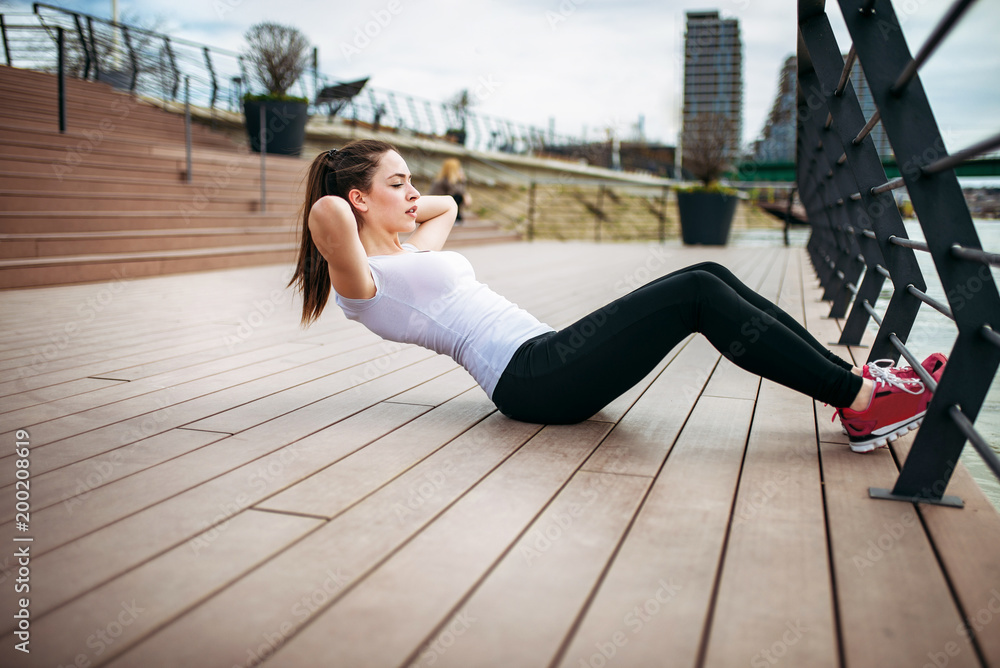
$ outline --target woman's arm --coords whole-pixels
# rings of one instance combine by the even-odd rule
[[[371,272],[366,252],[358,234],[357,221],[349,203],[339,196],[323,196],[312,207],[308,218],[309,229],[316,247],[328,263],[331,281],[336,292],[345,298],[367,299],[376,295],[376,287]]]
[[[417,201],[417,222],[421,224],[410,236],[407,241],[422,250],[440,250],[446,241],[454,224],[458,210],[455,201],[451,196],[443,195],[436,196],[422,196]]]

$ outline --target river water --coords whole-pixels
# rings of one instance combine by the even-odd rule
[[[957,330],[953,322],[927,305],[922,305],[907,344],[919,360],[934,352],[939,351],[949,354],[957,335]],[[1000,455],[1000,373],[994,380],[975,424],[977,429],[996,452]],[[966,444],[961,459],[993,505],[1000,511],[1000,483],[972,446]],[[747,229],[733,232],[732,241],[733,245],[769,245],[782,242],[780,230]],[[927,294],[947,304],[943,290],[937,277],[930,254],[916,251],[916,256],[928,287]],[[983,249],[993,252],[1000,252],[1000,221],[976,220],[975,224]],[[923,240],[924,236],[917,220],[906,220],[905,225],[909,238]],[[791,235],[791,244],[804,246],[809,236],[808,228],[795,228]],[[891,295],[892,284],[887,281],[875,309],[883,313]],[[1000,270],[992,268],[994,279],[1000,284]],[[870,320],[869,325],[873,332],[878,330],[875,323]]]

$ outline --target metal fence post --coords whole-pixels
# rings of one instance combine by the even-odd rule
[[[59,123],[59,132],[63,135],[66,131],[65,79],[64,54],[64,31],[62,27],[57,28],[58,54],[58,89]]]
[[[0,14],[0,33],[2,33],[3,42],[6,61],[7,66],[11,66],[11,58],[7,35],[5,22],[4,18],[2,14]]]
[[[259,131],[260,157],[260,188],[261,212],[266,212],[266,173],[265,158],[267,146],[266,113],[265,113],[267,102],[261,102],[259,113],[259,120],[260,124]]]
[[[662,189],[661,206],[659,214],[659,225],[658,234],[660,243],[665,243],[666,237],[666,214],[668,202],[668,193],[669,191],[667,186],[663,186]]]
[[[191,135],[190,93],[190,77],[185,75],[185,134],[186,156],[186,182],[191,183],[193,178],[192,173],[192,158]]]
[[[599,186],[598,191],[597,200],[595,208],[595,242],[601,242],[602,222],[603,218],[604,218],[603,205],[605,193],[605,187],[603,184]]]
[[[535,227],[535,205],[536,183],[532,180],[530,184],[528,200],[527,231],[528,240],[532,241],[534,237]]]
[[[134,94],[136,89],[139,73],[139,61],[131,41],[130,34],[126,26],[121,26],[124,39],[129,55],[130,63],[132,67],[132,74],[129,91]]]

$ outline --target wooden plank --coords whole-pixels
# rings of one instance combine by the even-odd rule
[[[731,510],[754,403],[746,400],[704,397],[696,405],[607,572],[557,664],[566,668],[600,665],[643,666],[661,665],[666,656],[671,666],[695,666],[703,627],[708,613]]]
[[[367,358],[363,363],[347,367],[335,374],[330,374],[296,384],[276,392],[265,394],[246,402],[204,418],[185,423],[185,428],[232,433],[239,433],[276,417],[287,414],[309,403],[317,397],[324,397],[355,387],[405,368],[416,362],[433,359],[434,353],[422,348],[383,341],[370,348],[360,359]],[[453,370],[457,364],[448,358],[437,358],[433,367],[438,374]],[[315,377],[322,367],[311,366],[300,370],[299,380],[305,380],[306,375]]]
[[[742,369],[723,355],[703,392],[703,396],[728,397],[755,400],[759,391],[760,377]],[[775,302],[788,313],[790,303],[784,296],[786,291],[780,288],[781,284],[779,273],[784,272],[787,276],[786,264],[789,260],[789,253],[785,250],[776,254],[767,274],[759,276],[760,282],[756,285],[759,293]],[[801,310],[800,304],[795,305]]]
[[[31,476],[31,512],[36,513],[50,506],[61,504],[66,513],[70,514],[86,506],[95,491],[110,483],[126,478],[225,438],[226,435],[183,430],[171,430],[98,456],[43,474]],[[0,499],[10,502],[0,507],[0,523],[5,523],[15,518],[15,493],[14,484],[0,488]],[[136,492],[149,492],[148,483],[140,483]],[[160,469],[154,477],[159,478],[164,474]]]
[[[640,381],[591,417],[590,420],[608,422],[617,424],[661,374],[674,357],[677,351],[672,351],[659,363]]]
[[[210,592],[222,587],[316,528],[322,522],[318,519],[251,511],[243,512],[229,519],[226,524],[197,536],[192,543],[179,546],[42,617],[33,609],[30,665],[101,665],[123,652],[153,630],[179,615]],[[0,660],[7,666],[25,665],[23,655],[14,648],[14,640],[5,638],[0,649]]]
[[[948,494],[959,496],[965,504],[963,510],[924,504],[916,506],[958,602],[963,625],[954,629],[956,647],[962,647],[959,641],[967,635],[974,635],[986,666],[1000,666],[1000,634],[996,631],[1000,622],[1000,514],[985,495],[963,463],[959,462],[946,489]],[[900,462],[905,462],[916,436],[912,436],[894,441],[891,446]]]
[[[268,375],[275,375],[288,368],[328,360],[336,363],[341,360],[339,356],[355,352],[371,345],[371,337],[354,337],[333,340],[336,347],[325,348],[321,346],[301,345],[296,352],[276,360],[269,351],[263,350],[229,361],[221,360],[193,365],[126,383],[118,382],[106,383],[107,387],[84,394],[73,392],[66,393],[73,398],[62,401],[49,402],[45,405],[29,410],[14,411],[3,417],[23,425],[32,425],[74,413],[104,406],[168,387],[176,387],[226,372],[231,372],[234,378],[251,380]],[[59,388],[71,387],[80,381],[69,381],[50,387]],[[274,372],[275,362],[282,367],[280,372]]]
[[[542,426],[516,422],[494,414],[284,552],[213,597],[124,656],[120,665],[170,668],[188,663],[211,665],[251,665],[272,655],[280,646],[339,599],[353,584],[364,581],[364,577],[465,494],[539,431]],[[350,640],[362,654],[372,645],[368,642],[358,643],[356,637]],[[367,659],[359,664],[337,659],[333,665],[377,665]],[[366,638],[380,643],[384,632]],[[414,580],[425,577],[420,571],[410,571]],[[450,540],[463,541],[462,534],[454,534]],[[432,489],[420,488],[430,481]],[[201,632],[211,627],[211,635]]]
[[[837,643],[816,443],[812,399],[770,381],[763,381],[758,399],[720,577],[715,607],[707,637],[705,666],[770,665],[779,659],[792,665],[815,666],[838,666]]]
[[[856,359],[854,355],[856,350],[846,346],[834,345],[841,335],[838,320],[825,317],[830,307],[829,302],[820,301],[822,290],[816,281],[807,257],[803,250],[800,254],[800,269],[802,273],[803,324],[819,341],[843,359],[852,363],[856,366],[864,363],[864,358]],[[847,435],[843,434],[840,421],[836,417],[836,409],[821,402],[816,401],[814,405],[816,415],[818,439],[823,442],[840,443],[846,446],[849,442]]]
[[[190,327],[177,327],[175,331],[164,331],[163,327],[131,325],[127,322],[117,323],[123,331],[117,333],[115,350],[109,350],[107,342],[113,331],[101,331],[87,338],[76,333],[82,326],[71,319],[66,323],[46,328],[25,343],[25,347],[16,351],[9,349],[0,365],[0,381],[6,382],[44,371],[48,373],[91,365],[96,369],[112,364],[119,359],[143,355],[163,355],[164,348],[187,346],[192,350],[204,349],[206,340],[219,341],[227,332],[225,327],[209,323],[202,324],[192,323]],[[64,330],[70,327],[73,322],[72,336]]]
[[[50,418],[46,415],[53,410],[52,405],[47,404],[27,410],[33,417],[3,415],[3,426],[13,431],[16,425],[26,428],[31,426],[33,439],[38,443],[38,453],[43,452],[43,446],[56,441],[121,421],[122,415],[131,416],[162,409],[166,406],[203,396],[257,376],[248,374],[247,367],[208,376],[198,382],[166,387],[160,386],[147,386],[140,389],[123,386],[105,388],[105,393],[147,391],[115,403],[89,408],[87,398],[80,400],[85,407],[73,413],[74,398],[65,399],[60,405],[60,410],[65,409],[61,417]],[[244,360],[248,364],[258,363],[251,373],[273,368],[272,373],[282,370],[287,364],[280,357],[300,351],[313,349],[297,343],[290,343],[283,346],[271,349],[264,363],[249,356]]]
[[[920,666],[943,659],[949,667],[980,665],[970,644],[956,633],[962,621],[936,556],[912,504],[883,502],[869,498],[868,487],[891,487],[898,473],[889,451],[884,449],[862,456],[837,443],[821,443],[821,451],[831,548],[845,663],[852,668],[893,665]]]
[[[669,355],[674,355],[667,367],[625,415],[582,468],[589,471],[622,473],[652,477],[656,475],[716,364],[720,356],[704,337],[690,337],[685,345],[676,347]]]
[[[33,468],[42,472],[96,455],[151,435],[189,424],[216,412],[222,407],[242,404],[260,395],[260,385],[270,385],[269,370],[276,374],[290,367],[287,360],[270,360],[252,371],[247,369],[211,376],[207,380],[152,392],[115,404],[33,426],[29,430],[42,444],[33,451]],[[317,397],[328,397],[361,385],[352,385],[354,378],[346,368],[326,383],[330,392],[300,397],[299,407]],[[431,353],[414,349],[401,352],[396,364],[429,362]],[[241,375],[251,375],[256,382],[232,383]],[[438,371],[439,365],[418,367],[421,371],[429,368]],[[413,375],[403,367],[404,376]],[[374,383],[386,376],[376,376]]]
[[[452,615],[436,629],[412,658],[416,665],[459,666],[549,666],[566,634],[599,578],[652,481],[641,477],[579,471],[490,573]]]
[[[711,625],[706,631],[705,665],[767,664],[788,656],[797,665],[837,665],[837,648],[822,501],[811,399],[766,380],[761,386],[719,582]],[[785,254],[771,269],[761,291],[792,316],[801,320],[801,276],[798,265]],[[794,566],[778,571],[763,566],[782,562]],[[746,610],[758,610],[748,618]]]
[[[391,397],[386,401],[401,403],[409,403],[430,406],[438,406],[471,389],[479,387],[470,374],[463,367],[458,367],[437,377]]]
[[[483,391],[477,387],[431,411],[406,426],[388,435],[287,489],[257,504],[258,508],[276,511],[292,512],[332,518],[377,489],[400,475],[496,410]]]
[[[47,585],[31,598],[35,613],[41,614],[86,591],[228,519],[270,495],[307,476],[414,418],[426,410],[418,406],[379,404],[371,409],[306,438],[308,427],[282,440],[272,430],[269,437],[250,440],[233,437],[202,450],[225,444],[231,448],[228,453],[215,448],[220,456],[235,456],[234,449],[243,450],[246,463],[205,483],[137,512],[132,509],[121,519],[52,550],[41,552],[32,558],[32,574]],[[54,534],[53,541],[87,532],[71,527]],[[96,507],[78,515],[78,520],[100,525],[88,516],[100,510]],[[148,505],[140,498],[131,502],[139,506]],[[283,432],[293,432],[293,426],[285,423]],[[102,507],[100,511],[104,516],[114,513]],[[301,438],[287,448],[281,446]],[[6,623],[0,632],[10,629]]]
[[[721,357],[704,390],[702,396],[707,396],[754,400],[757,395],[760,383],[760,377],[742,369],[725,357]]]
[[[86,393],[121,384],[123,381],[108,380],[88,377],[78,379],[68,382],[42,388],[28,390],[15,394],[2,397],[3,404],[0,408],[0,413],[5,413],[45,403],[56,401],[67,397]]]
[[[566,482],[609,429],[605,423],[585,422],[575,425],[546,427],[495,471],[360,583],[283,645],[273,656],[277,664],[399,665],[452,612],[473,585],[484,576]],[[357,643],[357,638],[379,638],[379,643]],[[391,627],[390,635],[381,631]],[[484,525],[483,517],[492,520]]]
[[[219,474],[325,428],[353,414],[376,404],[398,388],[422,380],[425,374],[435,375],[443,363],[451,363],[445,358],[431,358],[424,362],[339,393],[276,418],[244,433],[239,440],[227,439],[214,446],[191,453],[185,459],[171,461],[148,474],[157,484],[153,486],[158,490],[162,484],[173,491],[179,477],[182,482],[193,481]],[[103,490],[95,490],[94,495],[101,499],[112,498],[114,502],[102,501],[82,516],[68,508],[54,506],[37,512],[36,519],[40,518],[41,535],[51,540],[58,539],[64,542],[93,530],[130,512],[137,510],[136,503],[148,502],[149,497],[138,493],[144,478],[122,481]],[[80,450],[82,436],[75,440],[73,451]],[[398,404],[402,411],[408,405]],[[191,473],[189,466],[200,473]],[[413,410],[422,407],[408,406]]]

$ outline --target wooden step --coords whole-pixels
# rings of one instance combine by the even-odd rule
[[[54,161],[47,156],[28,155],[16,156],[5,154],[0,144],[0,172],[29,174],[42,178],[63,178],[74,175],[83,174],[112,181],[123,178],[139,178],[146,180],[181,183],[185,180],[186,164],[183,160],[145,161],[133,161],[126,164],[114,161],[94,162],[88,155],[65,152],[60,160]],[[192,162],[192,179],[194,183],[214,183],[226,177],[258,188],[260,173],[258,155],[239,153],[233,156],[229,164],[221,166]],[[305,176],[273,168],[275,165],[268,159],[266,163],[268,186],[300,188]]]
[[[186,151],[183,142],[173,145],[164,142],[146,141],[126,141],[120,138],[75,133],[71,135],[33,134],[26,138],[4,138],[0,144],[2,151],[1,156],[8,158],[39,156],[56,160],[71,166],[77,164],[86,157],[102,164],[116,164],[128,162],[143,164],[152,162],[165,165],[186,166]],[[215,169],[219,167],[231,167],[235,161],[259,164],[259,154],[244,151],[223,151],[199,147],[192,150],[192,169]],[[265,160],[269,174],[273,171],[275,178],[296,177],[305,173],[309,165],[307,161],[293,157],[267,155]]]
[[[239,245],[269,245],[296,242],[298,230],[293,226],[261,226],[257,227],[208,228],[87,232],[0,234],[0,259],[21,259],[66,256],[84,256],[204,248],[216,248]]]
[[[0,211],[0,228],[8,233],[26,234],[31,233],[58,233],[70,231],[88,232],[132,230],[181,229],[188,227],[196,228],[217,227],[239,227],[251,225],[285,225],[297,223],[300,210],[276,210],[269,205],[267,212],[250,212],[242,213],[192,210],[183,212],[147,211],[112,211],[104,212],[78,211],[70,213],[54,211],[24,212],[12,211]]]
[[[0,260],[0,289],[112,280],[117,279],[268,264],[292,263],[298,246],[295,242],[282,244],[231,246],[217,248],[55,257],[9,260]]]
[[[163,195],[155,192],[139,193],[103,193],[83,192],[49,193],[42,191],[22,191],[0,190],[0,199],[8,209],[28,212],[35,211],[60,211],[71,212],[81,210],[97,212],[111,212],[125,209],[133,211],[170,211],[182,214],[186,212],[209,211],[253,212],[259,210],[259,200],[255,197],[237,197],[217,194],[210,197],[203,193],[203,188],[193,187],[188,195]],[[291,209],[301,204],[298,200],[276,194],[270,201],[276,208]]]
[[[124,139],[147,141],[154,139],[184,142],[184,122],[166,124],[151,118],[134,118],[129,120],[135,126],[123,125],[117,113],[106,113],[92,119],[68,111],[66,118],[66,132],[73,134],[92,134],[99,131],[106,135],[112,135]],[[34,110],[18,113],[14,110],[6,109],[0,114],[0,123],[16,129],[58,133],[59,129],[58,115],[56,111]],[[233,140],[231,136],[214,133],[201,123],[192,123],[192,145],[202,147],[211,147],[227,150],[245,144]]]
[[[124,176],[111,180],[103,176],[82,175],[75,173],[57,176],[46,173],[31,175],[0,170],[0,185],[5,189],[27,191],[64,192],[86,191],[96,193],[152,192],[150,180]],[[244,178],[237,180],[241,173],[232,176],[223,174],[201,177],[190,184],[181,181],[157,182],[154,191],[160,194],[183,195],[191,196],[192,188],[217,190],[221,193],[250,198],[259,198],[259,179]],[[268,195],[274,195],[285,199],[294,197],[297,202],[302,189],[296,184],[289,182],[274,183],[268,179],[267,186]],[[250,170],[242,169],[244,173]]]

